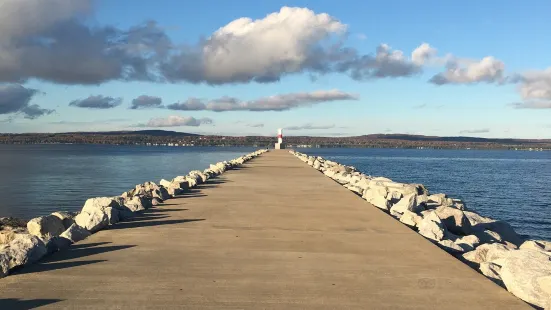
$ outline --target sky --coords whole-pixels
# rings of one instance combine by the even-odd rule
[[[0,132],[7,133],[162,129],[203,134],[242,135],[275,135],[278,128],[284,128],[284,135],[343,136],[382,133],[401,133],[437,136],[464,136],[551,139],[551,0],[518,1],[508,0],[465,1],[405,0],[383,1],[321,0],[311,1],[241,0],[237,1],[137,0],[0,0]]]

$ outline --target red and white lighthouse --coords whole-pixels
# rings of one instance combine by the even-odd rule
[[[280,127],[278,130],[278,136],[277,134],[278,141],[275,145],[275,149],[282,149],[286,148],[284,146],[283,139],[282,130]]]

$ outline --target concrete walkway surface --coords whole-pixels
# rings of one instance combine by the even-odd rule
[[[130,222],[122,222],[72,246],[68,251],[56,253],[39,263],[0,280],[0,310],[38,308],[49,309],[470,309],[531,309],[526,304],[394,219],[285,151],[271,151],[249,162],[239,169],[229,171],[179,198],[170,200]]]

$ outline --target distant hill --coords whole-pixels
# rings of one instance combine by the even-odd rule
[[[161,130],[138,130],[136,131],[118,131],[96,132],[72,132],[60,133],[63,134],[69,134],[92,135],[101,135],[114,136],[137,135],[141,135],[161,137],[168,137],[201,136],[198,134],[187,133],[181,132]]]
[[[428,136],[419,135],[399,134],[371,134],[354,137],[356,138],[360,138],[368,140],[379,140],[383,139],[392,140],[415,141],[422,141],[445,142],[463,142],[478,143],[476,142],[489,143],[513,144],[522,143],[546,143],[551,142],[551,139],[523,139],[501,138],[484,138],[476,137],[454,136],[450,137]]]

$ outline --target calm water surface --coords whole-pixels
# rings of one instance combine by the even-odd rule
[[[3,198],[0,204],[0,216],[14,216],[28,219],[33,217],[48,214],[56,210],[79,211],[87,198],[99,196],[114,196],[131,189],[137,184],[147,181],[159,182],[161,178],[170,179],[196,169],[204,170],[212,163],[232,159],[255,150],[255,148],[209,147],[161,147],[98,145],[0,145],[0,188]]]
[[[12,216],[30,218],[59,210],[78,211],[89,197],[119,195],[136,184],[151,180],[157,182],[162,178],[169,179],[196,169],[204,170],[211,163],[231,159],[255,150],[257,148],[207,147],[168,147],[73,145],[0,145],[0,192],[4,195],[0,207],[0,216]],[[508,221],[522,234],[535,238],[551,240],[551,152],[492,151],[472,150],[417,150],[395,149],[299,149],[299,151],[312,155],[319,155],[357,168],[367,174],[374,176],[385,176],[399,182],[422,183],[433,193],[442,192],[465,201],[468,207],[484,215]]]
[[[384,176],[398,182],[423,183],[431,193],[445,193],[452,197],[462,199],[467,203],[467,207],[486,216],[507,221],[514,226],[518,233],[535,238],[551,240],[551,152],[475,150],[428,150],[406,149],[296,149],[301,152],[324,157],[345,164],[354,166],[364,173],[374,176]]]

